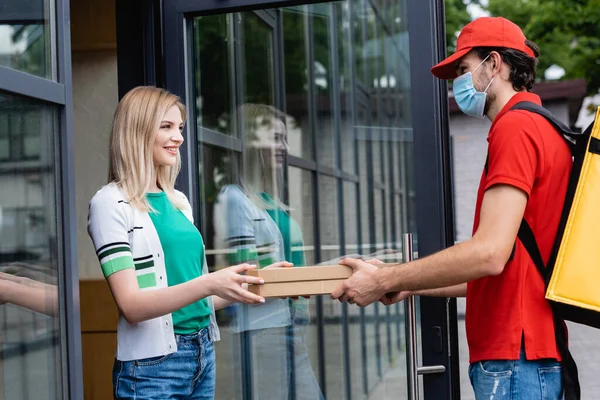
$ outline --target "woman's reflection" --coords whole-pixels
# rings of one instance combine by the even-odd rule
[[[292,118],[270,106],[261,104],[244,104],[239,110],[243,127],[243,158],[239,185],[228,185],[221,190],[215,209],[215,229],[217,240],[230,250],[228,257],[230,264],[245,262],[255,263],[261,268],[278,261],[290,261],[297,267],[305,265],[301,227],[289,215],[289,208],[283,201],[284,177],[284,164],[288,150],[287,141],[287,119]],[[305,337],[310,318],[307,299],[270,299],[265,305],[249,306],[236,306],[231,329],[240,335],[241,348],[237,355],[241,357],[240,372],[244,368],[250,371],[249,376],[242,377],[244,384],[251,386],[253,398],[278,399],[318,399],[323,397],[309,360]]]

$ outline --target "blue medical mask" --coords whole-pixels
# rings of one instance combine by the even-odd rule
[[[478,92],[474,87],[472,75],[472,72],[467,72],[454,80],[453,87],[454,98],[461,111],[467,115],[478,118],[484,118],[484,112],[487,94],[487,91],[494,79],[493,77],[486,88],[483,92]],[[475,69],[473,73],[477,71],[481,66],[489,57],[489,54]]]

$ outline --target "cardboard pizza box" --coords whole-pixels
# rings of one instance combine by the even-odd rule
[[[304,281],[317,281],[337,279],[346,279],[352,275],[352,268],[347,266],[337,265],[330,265],[328,266],[314,266],[290,267],[267,269],[251,270],[246,273],[249,276],[259,277],[264,279],[265,283],[289,282]]]
[[[266,283],[263,285],[248,285],[248,291],[265,298],[274,297],[285,297],[300,296],[321,295],[330,294],[340,285],[346,280],[344,279],[328,279],[330,280],[286,282]]]

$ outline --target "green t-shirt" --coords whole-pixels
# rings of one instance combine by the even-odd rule
[[[278,227],[282,236],[284,246],[285,260],[292,263],[297,267],[304,266],[306,263],[303,248],[304,247],[302,230],[296,221],[284,210],[277,206],[272,196],[268,193],[262,192],[260,194],[264,201],[274,207],[266,210]]]
[[[165,265],[169,286],[174,286],[196,278],[202,275],[202,268],[204,260],[204,246],[202,238],[199,232],[196,228],[181,211],[172,205],[165,193],[150,193],[146,194],[147,199],[156,212],[149,213],[159,237],[164,254]],[[206,299],[202,299],[172,313],[175,334],[191,334],[209,326],[211,311]]]

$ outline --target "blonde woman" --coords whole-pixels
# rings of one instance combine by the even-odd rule
[[[113,373],[114,395],[116,399],[213,399],[215,387],[215,358],[213,342],[220,339],[214,311],[235,302],[251,304],[264,303],[264,299],[251,293],[244,288],[245,283],[262,284],[260,279],[240,275],[255,266],[242,264],[209,274],[205,260],[203,239],[193,223],[191,206],[184,194],[173,188],[180,166],[179,149],[184,140],[182,134],[186,111],[178,97],[162,89],[151,87],[138,87],[127,93],[116,108],[110,139],[110,160],[109,183],[97,192],[90,203],[88,228],[104,273],[120,313],[118,328],[118,345]],[[270,267],[287,266],[291,264],[280,262]]]

